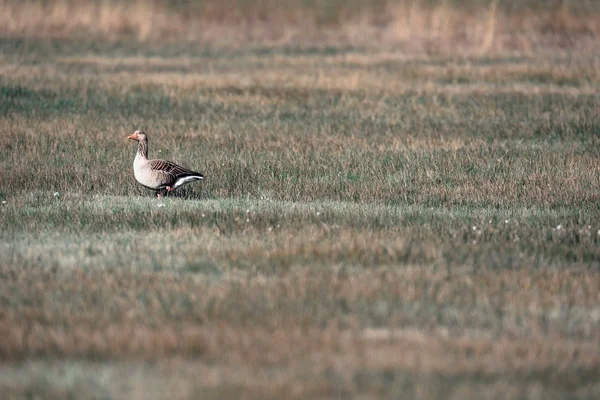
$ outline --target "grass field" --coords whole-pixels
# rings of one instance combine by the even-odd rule
[[[84,31],[85,18],[69,31],[36,30],[22,21],[0,29],[0,360],[2,398],[101,399],[273,398],[566,399],[600,398],[600,53],[593,41],[571,43],[581,27],[599,19],[600,11],[580,18],[561,11],[561,21],[577,21],[553,30],[532,32],[540,46],[512,46],[498,27],[489,42],[467,40],[453,52],[451,43],[429,36],[418,42],[350,40],[343,26],[326,27],[338,33],[322,43],[316,36],[278,41],[262,37],[232,45],[226,37],[211,41],[188,30],[162,41],[135,30],[105,38],[106,26]],[[138,128],[148,132],[151,157],[171,158],[207,176],[160,201],[134,182],[132,164],[137,146],[125,138]],[[0,6],[19,16],[17,3],[4,2]]]

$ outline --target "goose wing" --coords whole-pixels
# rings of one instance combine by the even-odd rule
[[[186,168],[173,162],[165,160],[154,160],[150,161],[150,169],[165,178],[162,181],[164,186],[172,186],[183,179],[189,177],[195,177],[200,180],[204,178],[202,174]]]

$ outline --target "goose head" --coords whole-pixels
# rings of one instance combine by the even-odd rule
[[[145,132],[140,130],[137,130],[127,138],[129,139],[140,142],[147,141],[147,136]]]

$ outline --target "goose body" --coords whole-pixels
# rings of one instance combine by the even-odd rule
[[[148,160],[148,139],[146,133],[141,131],[137,131],[127,138],[138,141],[138,151],[134,159],[133,166],[134,174],[136,181],[146,188],[156,191],[158,199],[162,197],[163,192],[169,192],[182,185],[195,181],[199,181],[204,179],[204,175],[186,168],[173,162],[159,159]]]

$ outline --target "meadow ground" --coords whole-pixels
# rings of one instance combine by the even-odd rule
[[[514,398],[518,399],[600,398],[600,52],[548,41],[545,47],[512,49],[497,43],[453,53],[445,47],[378,45],[342,40],[325,45],[244,43],[239,46],[198,44],[200,39],[165,42],[128,37],[117,40],[65,36],[39,37],[17,24],[0,38],[0,387],[3,398],[181,399],[186,398]],[[150,155],[182,162],[208,176],[202,184],[191,184],[161,202],[135,183],[131,169],[136,146],[125,138],[136,129],[145,129],[150,138]]]

